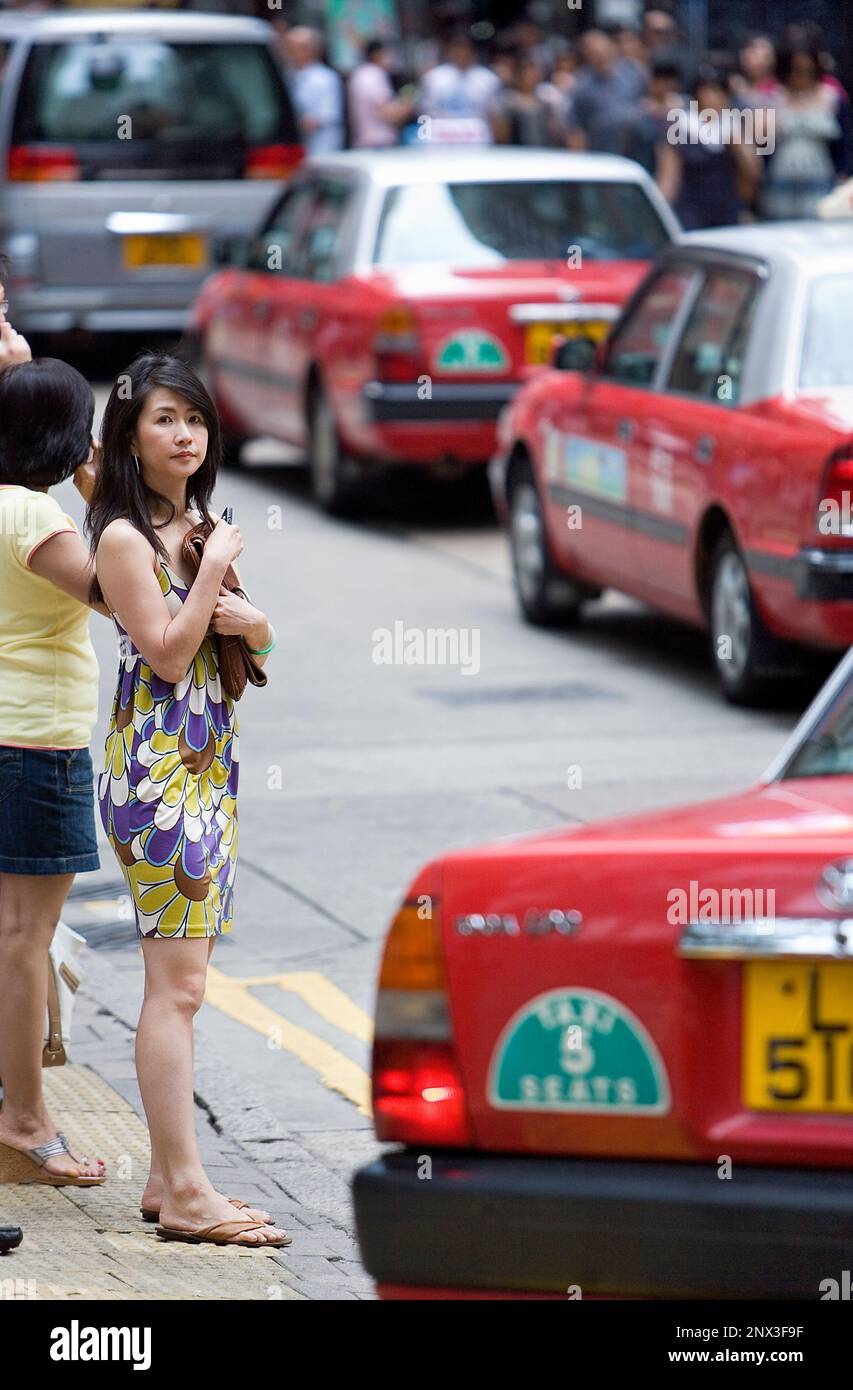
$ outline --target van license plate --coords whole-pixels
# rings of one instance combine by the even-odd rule
[[[125,268],[133,270],[164,266],[196,269],[203,268],[206,264],[207,257],[206,238],[201,234],[153,233],[126,236],[123,241],[123,255]]]

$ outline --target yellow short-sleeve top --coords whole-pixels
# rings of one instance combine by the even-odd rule
[[[29,568],[32,557],[41,544],[60,532],[79,532],[74,522],[48,494],[16,485],[0,485],[0,745],[49,748],[87,747],[97,715],[98,665],[89,634],[89,608]]]

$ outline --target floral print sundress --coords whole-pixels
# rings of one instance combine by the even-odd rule
[[[146,662],[114,613],[120,648],[120,668],[97,793],[103,827],[122,868],[131,895],[138,937],[209,937],[231,931],[237,844],[238,731],[233,699],[221,689],[215,641],[207,634],[185,677],[175,685],[161,679]],[[157,578],[170,614],[176,615],[190,590],[160,558]]]

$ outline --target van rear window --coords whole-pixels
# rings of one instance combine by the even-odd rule
[[[297,143],[298,137],[287,93],[268,50],[258,43],[173,43],[145,38],[116,40],[95,38],[35,46],[23,77],[12,142],[24,146],[42,143],[76,147],[82,178],[209,178],[242,176],[247,149],[260,146]]]

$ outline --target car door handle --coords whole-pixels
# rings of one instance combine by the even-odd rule
[[[634,430],[634,421],[626,417],[618,420],[616,433],[619,439],[628,442],[633,438]]]
[[[705,463],[710,461],[713,456],[715,446],[715,442],[714,438],[708,435],[703,435],[698,438],[696,445],[695,454],[697,461]]]

